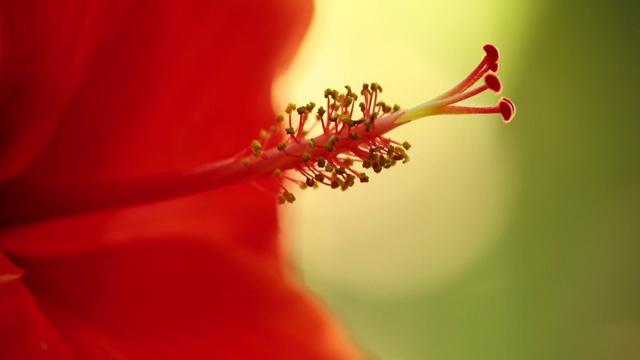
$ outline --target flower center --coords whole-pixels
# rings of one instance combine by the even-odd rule
[[[241,162],[252,171],[295,182],[302,188],[324,185],[337,189],[346,190],[357,182],[369,182],[369,175],[355,169],[354,165],[360,162],[362,169],[372,169],[377,173],[393,166],[399,161],[406,163],[409,159],[406,152],[411,146],[406,142],[400,143],[384,136],[389,131],[405,123],[431,115],[450,114],[500,114],[505,122],[511,121],[515,114],[515,106],[509,98],[501,98],[496,105],[483,107],[463,105],[458,103],[489,90],[500,94],[502,87],[497,75],[499,53],[494,45],[484,45],[485,55],[479,64],[462,82],[436,98],[407,110],[401,110],[399,105],[390,106],[377,99],[383,88],[377,83],[363,84],[360,93],[363,99],[358,105],[361,116],[354,119],[354,110],[358,97],[349,86],[345,86],[346,92],[341,93],[333,89],[325,89],[326,109],[320,106],[315,115],[315,121],[310,127],[321,125],[322,135],[307,138],[309,118],[316,105],[312,102],[297,108],[295,104],[289,104],[284,111],[286,115],[279,115],[276,120],[281,123],[288,119],[288,127],[284,128],[286,140],[270,148],[270,140],[281,131],[276,125],[268,131],[262,131],[260,140],[254,140]],[[278,203],[294,202],[295,196],[276,180],[280,190]],[[283,170],[295,170],[304,177],[300,180],[285,175]],[[293,124],[294,110],[298,115],[297,126]],[[481,85],[471,88],[482,81]]]

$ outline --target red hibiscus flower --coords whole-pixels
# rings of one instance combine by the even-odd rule
[[[77,203],[93,184],[124,181],[158,173],[186,169],[230,157],[249,143],[259,128],[269,126],[273,117],[270,95],[272,79],[291,59],[313,12],[307,1],[287,0],[245,3],[202,1],[62,1],[10,0],[0,1],[0,195],[2,199],[0,241],[0,359],[80,358],[273,359],[343,359],[359,358],[332,320],[289,276],[278,240],[275,200],[247,184],[238,184],[196,195],[98,212],[56,213],[56,206]],[[40,195],[57,188],[67,189],[54,207]]]

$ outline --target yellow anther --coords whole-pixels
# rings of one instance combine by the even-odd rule
[[[251,149],[252,153],[255,157],[258,157],[262,155],[262,144],[257,140],[253,140],[251,145]]]

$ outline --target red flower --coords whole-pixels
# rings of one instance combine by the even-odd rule
[[[72,199],[94,184],[123,181],[160,172],[184,169],[227,158],[250,143],[253,134],[273,120],[270,95],[272,77],[289,62],[312,14],[310,3],[293,0],[237,5],[233,2],[193,1],[62,1],[10,0],[0,2],[0,196],[3,200],[0,237],[0,358],[113,358],[334,359],[358,357],[333,322],[291,279],[279,248],[274,199],[243,183],[203,194],[144,205],[42,220],[30,211],[47,207],[40,190],[67,188]]]

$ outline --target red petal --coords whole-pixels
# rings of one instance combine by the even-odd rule
[[[16,169],[24,170],[0,187],[0,195],[28,193],[28,186],[43,183],[83,184],[107,178],[120,178],[158,171],[187,168],[232,155],[248,145],[260,128],[272,125],[274,117],[270,95],[273,76],[290,60],[311,17],[311,3],[294,0],[246,3],[201,1],[156,1],[149,3],[134,1],[56,2],[18,0],[1,2],[2,28],[2,86],[0,94],[0,133],[12,141],[0,142],[0,168],[6,174],[15,174]],[[208,235],[228,241],[242,241],[272,253],[277,247],[274,199],[261,195],[246,186],[208,196],[193,197],[163,204],[136,208],[30,227],[20,237],[14,232],[0,236],[0,244],[20,239],[32,241],[20,245],[20,251],[66,250],[77,251],[120,241],[143,231],[156,234],[164,231]],[[259,222],[248,228],[248,220]]]
[[[20,0],[3,4],[3,74],[11,80],[3,83],[1,103],[3,135],[15,141],[26,140],[9,149],[40,148],[37,156],[19,180],[23,182],[52,182],[79,183],[107,177],[119,177],[197,165],[231,155],[249,143],[260,127],[271,124],[273,117],[270,93],[273,76],[290,56],[309,20],[309,4],[291,0],[267,4],[257,1],[252,6],[233,2],[192,1],[188,2],[156,1],[152,3],[101,1],[80,8],[75,1],[70,4]],[[1,152],[8,160],[21,153],[9,150]]]
[[[23,170],[42,149],[51,135],[80,86],[81,79],[86,70],[87,60],[92,49],[91,38],[86,36],[86,19],[84,14],[92,10],[89,6],[66,7],[64,12],[60,11],[61,4],[43,1],[2,1],[0,5],[1,62],[0,69],[0,181],[6,180]]]
[[[143,241],[85,255],[42,260],[13,260],[28,271],[23,280],[41,302],[42,308],[55,325],[71,350],[79,358],[141,358],[300,359],[353,359],[358,357],[345,341],[333,322],[286,277],[259,258],[244,254],[233,248],[211,246],[206,240],[183,238],[167,238],[163,240],[154,239],[152,244],[140,245]]]
[[[81,253],[88,250],[122,244],[142,238],[148,239],[155,236],[180,235],[195,236],[209,239],[210,242],[243,245],[249,250],[270,259],[276,263],[280,260],[280,246],[277,240],[278,232],[274,198],[257,190],[250,185],[243,184],[228,187],[208,193],[160,203],[82,216],[8,229],[0,232],[0,246],[13,254],[36,257],[56,256]]]
[[[25,287],[20,277],[22,271],[15,267],[0,251],[0,359],[41,359],[71,358],[70,354],[65,344],[51,325],[46,317],[40,310],[29,292]]]

